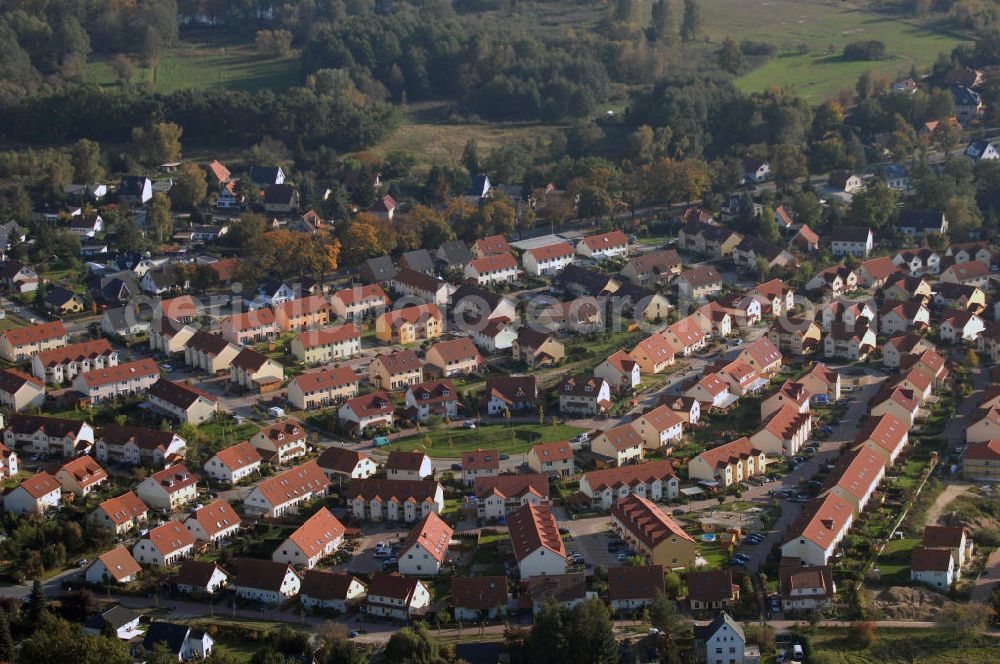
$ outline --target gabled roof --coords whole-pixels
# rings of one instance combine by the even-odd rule
[[[717,615],[708,625],[700,626],[695,626],[695,638],[699,640],[708,640],[721,629],[725,626],[739,637],[740,641],[745,642],[745,636],[742,626],[737,622],[727,613],[724,611]]]
[[[665,592],[664,569],[662,565],[638,565],[636,566],[608,566],[607,571],[607,578],[609,599],[614,600],[645,599],[653,598]]]
[[[182,463],[159,471],[149,477],[167,493],[172,494],[196,483],[198,479],[196,475],[192,474]]]
[[[433,350],[439,354],[441,360],[447,363],[469,360],[475,360],[476,364],[482,364],[485,362],[471,338],[467,337],[462,337],[454,339],[437,342],[425,350],[425,357]]]
[[[408,267],[400,267],[393,278],[394,283],[405,285],[428,294],[435,294],[442,288],[448,286],[448,283],[442,280],[421,271],[416,271]]]
[[[257,488],[272,507],[276,507],[298,499],[307,494],[313,494],[323,491],[329,486],[330,482],[314,460],[304,463],[260,482]]]
[[[479,274],[490,272],[510,270],[516,270],[517,266],[516,261],[512,255],[508,253],[494,254],[471,260],[469,266]]]
[[[107,367],[78,374],[83,382],[87,387],[92,388],[132,380],[139,378],[159,375],[160,370],[156,363],[149,357],[111,367]]]
[[[118,525],[125,523],[133,519],[141,517],[147,513],[148,509],[144,502],[131,490],[121,495],[104,501],[98,505],[98,508],[106,514],[113,524]]]
[[[368,455],[362,452],[337,446],[326,447],[317,460],[318,465],[322,468],[343,474],[350,474],[362,460],[369,458]]]
[[[527,473],[525,474],[502,474],[494,476],[479,477],[475,479],[474,491],[477,497],[481,499],[494,494],[505,499],[519,498],[527,494],[534,495],[544,500],[549,500],[549,479],[547,475],[535,473]]]
[[[650,484],[655,481],[668,481],[676,478],[676,473],[670,458],[587,472],[584,476],[591,490],[597,492],[607,489],[616,489],[623,486],[632,487],[641,483]]]
[[[474,577],[453,577],[451,583],[453,602],[456,607],[468,609],[485,610],[500,607],[506,607],[508,596],[507,578],[503,576],[478,576]]]
[[[405,323],[417,325],[424,322],[431,318],[442,319],[442,313],[436,304],[421,304],[385,312],[385,320],[387,324],[393,327],[398,327]]]
[[[362,583],[357,577],[346,573],[315,569],[311,569],[306,571],[301,583],[300,595],[321,601],[336,600],[347,600],[352,583]]]
[[[948,526],[926,525],[923,532],[922,544],[926,547],[956,549],[961,547],[966,535],[966,529],[961,526]]]
[[[382,574],[376,573],[372,575],[372,580],[368,596],[387,597],[404,601],[404,605],[408,605],[411,598],[421,580],[415,577],[405,577],[395,573],[391,574]]]
[[[514,553],[519,562],[535,551],[543,547],[561,557],[565,558],[567,554],[556,520],[547,505],[537,505],[527,504],[508,516],[508,528]]]
[[[216,562],[209,562],[192,559],[186,559],[181,562],[177,575],[173,578],[176,585],[186,585],[198,588],[206,588],[217,570],[221,572],[228,578],[228,575]]]
[[[289,383],[297,385],[305,394],[315,391],[335,389],[358,383],[359,379],[350,366],[345,365],[330,369],[306,372],[293,378]]]
[[[786,533],[785,543],[800,538],[805,539],[815,544],[825,551],[841,533],[846,525],[853,517],[853,508],[845,499],[833,492],[827,492],[806,504],[797,520],[791,525]]]
[[[487,255],[509,253],[511,248],[502,234],[479,239],[474,242],[474,246],[480,255]]]
[[[721,570],[691,571],[687,574],[688,595],[689,600],[712,603],[717,602],[730,602],[733,597],[733,578],[731,569],[719,569]]]
[[[413,527],[406,539],[400,546],[400,552],[401,556],[418,545],[439,563],[443,563],[454,531],[442,518],[432,511]]]
[[[31,343],[38,343],[61,337],[66,337],[67,333],[62,321],[57,320],[52,322],[40,323],[33,325],[13,328],[0,333],[0,337],[4,338],[14,348]]]
[[[352,479],[343,495],[348,500],[359,498],[367,501],[378,499],[384,503],[394,500],[400,503],[412,501],[418,504],[433,501],[440,486],[438,482],[432,479],[412,480],[401,480],[378,478],[364,478],[362,479]]]
[[[119,582],[128,577],[134,576],[141,571],[141,567],[129,551],[123,544],[119,544],[110,550],[98,556],[98,560],[105,566],[109,575]]]
[[[17,487],[24,490],[33,498],[37,500],[55,491],[60,491],[60,486],[57,480],[51,475],[45,471],[41,471],[36,474],[23,480]]]
[[[623,425],[615,427],[606,431],[602,434],[613,448],[617,451],[623,451],[632,448],[642,446],[643,440],[636,429],[631,422]]]
[[[499,470],[499,454],[496,449],[488,450],[477,449],[473,451],[463,452],[461,459],[461,463],[463,471],[476,470]]]
[[[282,302],[276,306],[276,311],[281,311],[287,317],[292,317],[317,314],[325,311],[329,311],[330,305],[324,296],[320,295],[313,295],[305,297],[289,300]]]
[[[407,471],[419,471],[424,461],[428,459],[427,454],[415,450],[410,452],[395,450],[390,452],[384,466],[386,471],[392,470]]]
[[[88,455],[81,455],[66,462],[60,467],[58,472],[66,472],[74,478],[79,485],[83,488],[95,485],[108,478],[108,474],[106,470],[102,468],[95,459]]]
[[[40,380],[33,376],[12,368],[0,369],[0,392],[10,394],[14,394],[27,384],[31,384],[40,389],[44,389],[44,383]]]
[[[224,500],[220,498],[194,511],[189,519],[197,521],[208,536],[212,537],[233,527],[241,525],[241,519],[232,506]]]
[[[67,437],[79,435],[83,427],[86,423],[80,420],[21,414],[15,414],[10,417],[7,429],[18,435],[32,435],[42,430],[49,438]]]
[[[913,549],[911,553],[911,570],[917,572],[944,572],[952,568],[953,564],[953,559],[951,553],[948,549],[943,549],[929,548],[921,546]]]
[[[538,247],[528,249],[525,253],[531,254],[538,262],[542,262],[559,258],[563,258],[572,257],[575,253],[573,247],[567,242],[562,241]]]
[[[966,446],[962,459],[996,461],[1000,460],[1000,440],[995,439],[977,443],[972,443]]]
[[[160,554],[165,557],[194,544],[194,537],[179,521],[170,520],[150,530],[146,538],[150,541]]]
[[[683,419],[675,412],[671,409],[664,405],[660,405],[646,413],[640,417],[650,426],[656,431],[661,433],[683,423]]]
[[[611,513],[613,517],[618,519],[632,534],[650,548],[654,548],[667,539],[674,538],[694,543],[694,539],[688,534],[656,504],[649,500],[636,494],[631,494],[619,500],[612,506]]]
[[[162,378],[150,387],[149,392],[150,397],[154,397],[164,401],[174,406],[185,410],[201,398],[214,403],[218,401],[216,397],[189,384],[178,381],[172,381]]]
[[[533,402],[537,397],[536,376],[530,375],[528,376],[492,376],[487,378],[486,385],[487,398],[495,397],[510,404],[521,402]]]
[[[337,291],[331,295],[331,299],[336,298],[348,306],[352,305],[356,302],[371,299],[379,299],[387,304],[390,300],[379,284],[369,284],[368,285],[358,286]]]
[[[301,423],[297,419],[289,418],[273,423],[261,429],[259,433],[279,446],[288,445],[305,439],[307,434]]]
[[[685,281],[693,288],[699,288],[715,284],[720,284],[722,281],[721,277],[716,269],[710,266],[701,266],[688,269],[681,273],[677,278]]]
[[[321,555],[327,545],[342,538],[345,532],[343,524],[327,509],[323,507],[314,514],[290,535],[288,539],[296,545],[304,553],[307,558],[311,558],[317,555]]]
[[[593,252],[596,252],[614,247],[627,246],[629,242],[627,237],[620,229],[606,233],[584,237],[581,242]]]
[[[551,461],[556,462],[569,460],[574,458],[573,449],[568,441],[559,441],[561,442],[543,443],[535,445],[531,449],[536,455],[540,461]]]
[[[697,456],[711,468],[718,469],[748,458],[760,456],[763,452],[755,447],[748,437],[742,437],[732,441],[704,451]]]
[[[290,564],[268,560],[249,558],[236,558],[237,574],[233,586],[256,589],[274,592],[280,592],[283,581],[289,573],[298,575]]]

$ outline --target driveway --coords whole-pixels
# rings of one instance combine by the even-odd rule
[[[580,552],[583,556],[586,563],[606,569],[610,566],[622,565],[617,560],[617,553],[611,553],[607,551],[608,534],[610,530],[610,517],[606,515],[573,520],[569,520],[564,507],[557,507],[555,512],[560,526],[568,529],[572,538],[565,543],[568,552]]]

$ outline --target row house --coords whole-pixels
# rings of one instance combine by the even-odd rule
[[[603,379],[614,389],[620,392],[629,392],[637,388],[641,380],[641,373],[639,364],[627,353],[623,350],[618,350],[595,368],[594,373],[595,377]]]
[[[878,289],[883,287],[891,277],[899,272],[899,267],[894,263],[890,257],[886,256],[868,260],[860,263],[856,269],[856,273],[858,278],[858,283],[861,287],[869,289]]]
[[[548,505],[527,504],[509,515],[507,522],[512,547],[522,581],[533,577],[565,574],[566,568],[567,551],[559,530],[558,524]]]
[[[611,509],[611,518],[612,530],[616,533],[649,564],[660,565],[667,569],[674,569],[692,566],[697,558],[697,546],[694,539],[657,505],[648,499],[633,493],[615,502]]]
[[[535,276],[550,276],[557,273],[573,262],[575,255],[574,248],[567,242],[557,242],[552,244],[526,249],[522,256],[522,267],[526,273]]]
[[[899,367],[902,360],[907,354],[933,348],[925,338],[912,333],[907,333],[892,337],[885,342],[881,347],[883,359],[885,366],[895,368]]]
[[[977,442],[970,442],[965,446],[961,460],[961,475],[965,480],[980,482],[984,481],[993,482],[1000,480],[1000,437]]]
[[[433,466],[431,458],[424,453],[416,450],[410,451],[395,450],[390,452],[384,465],[385,476],[390,479],[404,479],[417,480],[431,477],[433,473]]]
[[[676,250],[670,249],[650,252],[631,258],[620,271],[620,275],[635,285],[650,287],[661,287],[683,271],[683,265],[682,260]]]
[[[684,421],[682,417],[665,405],[659,405],[636,419],[632,424],[642,439],[645,449],[670,451],[675,441],[679,441],[682,435]]]
[[[963,243],[951,243],[945,251],[945,256],[951,258],[954,262],[959,264],[974,261],[979,261],[988,264],[992,263],[992,252],[988,244],[984,242],[967,242]]]
[[[635,494],[653,501],[668,501],[677,498],[679,491],[679,482],[671,460],[663,459],[627,466],[592,471],[584,474],[580,481],[580,492],[589,499],[592,506],[608,511],[615,502],[631,494]]]
[[[913,277],[920,277],[926,275],[937,275],[941,269],[941,256],[930,247],[920,247],[922,248],[902,249],[891,257],[893,264],[906,271]]]
[[[870,416],[861,424],[854,441],[855,445],[869,448],[882,458],[884,463],[887,467],[893,465],[904,447],[909,442],[908,431],[908,425],[902,420],[891,414],[885,414],[878,416]]]
[[[157,468],[177,462],[187,454],[187,442],[173,431],[115,424],[110,424],[99,429],[97,433],[97,441],[94,447],[98,461],[127,464],[131,466],[144,466]]]
[[[67,345],[69,337],[62,322],[58,321],[40,323],[28,326],[13,328],[0,332],[0,357],[8,362],[19,363],[29,360],[36,354],[45,351],[61,348]]]
[[[534,329],[528,325],[519,329],[517,335],[512,344],[512,359],[523,362],[530,368],[537,368],[557,365],[565,358],[565,345],[557,339],[555,334],[548,331]]]
[[[325,496],[330,482],[315,461],[309,461],[261,481],[244,500],[244,509],[246,513],[274,517],[296,512],[299,506],[310,500]]]
[[[334,292],[330,298],[330,304],[333,312],[337,317],[350,321],[360,321],[379,316],[390,306],[390,299],[379,284],[375,283],[370,285],[356,286]]]
[[[889,415],[903,422],[908,426],[914,426],[920,409],[920,398],[913,390],[897,385],[887,385],[876,394],[869,403],[869,413],[874,416],[882,416]]]
[[[201,390],[185,382],[173,381],[161,378],[148,389],[148,403],[155,409],[181,424],[188,423],[195,425],[202,424],[214,418],[218,412],[218,406],[217,397]]]
[[[981,288],[986,288],[990,278],[990,265],[976,260],[960,264],[956,263],[942,270],[939,278],[941,282],[957,283],[974,286]]]
[[[762,315],[775,317],[786,316],[795,306],[794,298],[795,294],[794,289],[785,284],[783,280],[777,278],[758,284],[749,290],[749,294],[760,302]]]
[[[606,233],[584,237],[576,244],[576,253],[583,256],[597,261],[628,257],[629,239],[620,229]]]
[[[377,574],[373,575],[365,604],[366,613],[377,618],[387,618],[404,621],[424,616],[429,609],[431,601],[430,588],[426,582],[414,577],[406,577],[395,574]]]
[[[711,223],[689,220],[690,221],[678,231],[678,245],[683,248],[696,253],[710,255],[716,258],[724,258],[732,254],[733,250],[744,237],[730,228]]]
[[[512,284],[517,278],[518,271],[516,259],[511,254],[498,254],[474,259],[467,264],[464,270],[464,279],[473,279],[480,287],[508,284]]]
[[[823,306],[820,313],[820,317],[824,332],[829,332],[835,323],[842,323],[848,327],[852,327],[862,321],[873,327],[877,322],[877,314],[873,301],[866,301],[836,300]]]
[[[196,593],[208,595],[214,595],[228,584],[229,576],[216,562],[205,562],[190,558],[182,561],[173,580],[178,592],[184,594],[192,594]]]
[[[32,357],[32,374],[41,381],[58,385],[73,378],[80,373],[115,366],[119,363],[119,355],[105,338],[72,344],[59,348],[39,352]]]
[[[506,516],[526,505],[547,505],[549,501],[549,476],[544,474],[503,474],[490,477],[477,477],[474,482],[474,493],[476,497],[477,515],[479,519],[498,519]]]
[[[912,329],[921,330],[928,328],[930,324],[930,310],[919,300],[909,300],[903,302],[886,300],[880,311],[879,320],[879,327],[883,334],[892,335],[908,331]]]
[[[716,482],[723,488],[748,480],[752,477],[765,474],[767,462],[765,452],[761,450],[746,436],[699,453],[689,461],[688,468],[689,478],[709,482]]]
[[[571,477],[575,474],[574,453],[571,444],[567,441],[544,443],[533,446],[527,453],[527,465],[534,473],[542,473],[559,477]]]
[[[386,343],[399,344],[405,344],[427,339],[432,339],[442,335],[444,328],[444,317],[436,304],[421,304],[383,313],[376,320],[376,338]]]
[[[984,290],[977,286],[946,282],[939,282],[933,285],[933,302],[935,306],[948,309],[966,310],[975,313],[982,313],[987,305],[987,296]]]
[[[986,328],[985,323],[981,317],[971,311],[955,310],[947,310],[941,316],[939,322],[939,334],[942,340],[953,343],[961,341],[975,341]]]
[[[870,446],[862,445],[845,452],[837,463],[833,473],[838,478],[831,490],[849,503],[857,514],[862,513],[885,473],[886,458]]]
[[[150,326],[148,343],[151,351],[156,351],[168,355],[174,355],[183,352],[186,344],[197,331],[194,327],[166,317],[161,317],[154,320]]]
[[[822,331],[820,327],[814,320],[792,316],[775,318],[766,336],[782,351],[786,351],[794,355],[810,355],[818,350],[822,342]]]
[[[89,450],[94,446],[94,430],[88,423],[78,420],[40,416],[15,414],[11,417],[3,434],[3,442],[10,449],[19,449],[30,450],[32,454],[72,457]]]
[[[853,522],[855,512],[851,503],[836,492],[828,491],[806,504],[799,516],[789,529],[781,546],[782,558],[796,558],[806,565],[813,566],[826,565],[833,556],[836,548],[846,535]]]
[[[331,306],[323,295],[313,295],[306,297],[289,300],[278,304],[275,308],[275,320],[279,329],[285,332],[298,331],[323,327],[330,322]]]
[[[350,366],[341,366],[336,368],[307,372],[296,376],[288,383],[287,392],[289,403],[295,408],[301,410],[310,410],[339,404],[358,395],[359,377]]]
[[[413,480],[397,480],[369,477],[352,479],[343,494],[355,518],[360,521],[383,521],[412,523],[424,517],[430,512],[441,514],[444,509],[444,494],[441,485],[433,479]]]
[[[798,262],[794,255],[783,247],[754,236],[747,236],[742,239],[732,251],[732,258],[734,265],[738,268],[742,268],[746,271],[755,271],[759,263],[763,261],[770,269],[792,269],[796,267]]]
[[[242,389],[254,392],[268,391],[279,385],[284,379],[284,368],[281,363],[263,354],[245,347],[232,361],[229,370],[229,381]]]
[[[882,292],[883,300],[902,301],[917,300],[926,304],[933,298],[934,294],[931,283],[922,277],[914,276],[897,275],[888,281]]]
[[[810,410],[810,400],[813,394],[803,382],[793,381],[788,379],[776,391],[764,399],[761,403],[760,409],[762,421],[767,420],[771,415],[787,406],[792,407],[797,414],[808,414]],[[825,385],[821,393],[826,394]]]
[[[812,429],[812,419],[809,412],[800,412],[794,405],[786,404],[770,416],[757,431],[748,436],[752,446],[768,455],[792,457],[798,453],[808,440]]]
[[[686,357],[706,347],[707,343],[707,336],[698,315],[690,315],[668,326],[662,333],[672,347],[680,354]]]
[[[404,267],[400,267],[391,281],[392,289],[397,295],[442,307],[447,304],[450,296],[455,287],[445,281],[424,272],[417,271]]]
[[[198,331],[189,339],[184,348],[184,361],[187,366],[199,369],[209,374],[228,373],[233,360],[243,349],[239,346],[226,340],[219,335]]]
[[[836,298],[857,290],[859,283],[857,272],[843,265],[836,265],[822,269],[805,284],[805,290],[812,292],[821,292]]]
[[[221,324],[221,335],[226,341],[243,346],[247,346],[274,340],[279,332],[274,312],[266,308],[259,308],[240,314],[235,314],[225,317]]]
[[[675,363],[676,351],[663,334],[655,332],[642,340],[630,351],[629,356],[636,362],[642,374],[652,375],[660,373]]]
[[[125,398],[144,393],[160,379],[160,369],[152,359],[144,358],[115,366],[98,369],[78,374],[73,383],[74,389],[94,402],[100,402],[108,399]]]
[[[290,351],[297,360],[307,365],[314,365],[325,364],[352,357],[361,353],[361,332],[352,322],[333,328],[326,328],[305,331],[296,336],[289,344]]]
[[[830,251],[835,256],[851,255],[861,258],[866,258],[874,248],[874,236],[870,228],[864,227],[836,226],[832,231],[830,237]]]
[[[558,387],[560,413],[565,415],[592,416],[605,412],[611,407],[610,394],[610,386],[604,379],[593,376],[582,375],[568,377],[561,382]]]
[[[464,337],[455,339],[438,342],[426,349],[424,357],[430,373],[444,377],[462,376],[475,373],[481,370],[486,362],[470,338]]]
[[[500,464],[499,453],[496,449],[486,450],[479,449],[463,453],[461,460],[462,483],[467,486],[472,487],[478,478],[485,477],[494,477],[500,474]]]

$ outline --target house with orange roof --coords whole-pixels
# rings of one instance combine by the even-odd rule
[[[773,457],[782,456],[791,457],[796,455],[809,438],[811,432],[812,418],[808,410],[801,412],[792,404],[786,404],[778,410],[770,414],[758,430],[749,436],[750,440],[754,447]]]
[[[654,333],[638,343],[628,355],[638,364],[642,374],[651,375],[660,373],[675,362],[676,350],[661,333]]]
[[[174,565],[184,558],[192,555],[195,540],[192,534],[179,522],[175,520],[170,520],[150,530],[146,536],[138,541],[132,549],[132,553],[136,561],[141,565],[148,565],[163,567]]]
[[[691,459],[688,464],[688,474],[690,479],[711,482],[717,482],[724,488],[765,473],[767,461],[765,452],[756,447],[748,437],[743,437],[702,452]]]
[[[89,455],[82,455],[64,463],[56,472],[54,476],[64,491],[72,493],[78,498],[83,498],[100,485],[107,482],[109,477],[107,471],[103,468]]]
[[[431,373],[445,377],[458,376],[479,372],[485,364],[485,360],[469,337],[462,337],[454,339],[438,342],[426,349],[425,354],[425,361]]]
[[[882,453],[876,451],[871,446],[863,445],[843,453],[832,473],[834,477],[840,477],[830,489],[853,506],[856,514],[860,514],[884,477],[887,459]]]
[[[478,449],[463,453],[461,458],[462,480],[466,486],[473,486],[478,478],[499,476],[500,468],[499,452],[495,449],[487,450]]]
[[[79,373],[117,365],[119,361],[119,354],[106,339],[85,341],[39,352],[32,357],[32,373],[38,380],[60,384],[67,380],[72,380]]]
[[[819,250],[820,239],[818,234],[810,228],[807,224],[803,224],[790,241],[791,246],[808,254]]]
[[[221,334],[223,338],[232,343],[239,345],[252,345],[266,341],[270,341],[276,338],[278,330],[276,319],[273,311],[267,308],[260,308],[240,314],[233,314],[223,319],[221,325]]]
[[[862,422],[854,441],[856,445],[866,446],[878,453],[884,458],[887,467],[892,465],[909,440],[908,435],[908,425],[892,415],[887,414],[879,416],[871,416]]]
[[[151,358],[144,358],[134,361],[78,374],[73,382],[73,389],[82,394],[95,403],[109,399],[129,397],[144,393],[160,379],[160,368]]]
[[[317,511],[289,536],[272,554],[272,560],[312,569],[323,559],[335,553],[343,542],[345,531],[343,524],[325,507]]]
[[[691,397],[699,401],[702,405],[702,410],[711,408],[722,409],[729,408],[739,397],[731,392],[729,382],[716,373],[710,373],[700,379],[684,391],[684,396]]]
[[[233,360],[229,369],[229,381],[241,388],[255,392],[269,392],[279,387],[284,380],[284,367],[280,362],[249,348],[244,348]]]
[[[464,267],[464,278],[474,280],[480,287],[501,284],[512,284],[517,278],[518,272],[516,259],[509,253],[491,255],[473,259]]]
[[[9,362],[18,363],[31,359],[33,355],[48,350],[60,348],[66,346],[68,342],[68,334],[62,322],[58,320],[50,322],[38,323],[33,325],[13,328],[0,332],[0,357]]]
[[[576,254],[595,260],[604,260],[618,258],[627,258],[629,241],[627,236],[620,230],[591,236],[587,236],[581,239],[576,246]]]
[[[474,485],[474,492],[477,503],[477,515],[479,519],[498,519],[515,511],[526,505],[540,505],[549,503],[549,475],[534,473],[512,475],[506,474],[476,478]]]
[[[95,561],[88,568],[85,574],[85,578],[88,583],[95,585],[106,585],[112,583],[128,583],[135,579],[142,568],[129,551],[122,543],[99,555]]]
[[[911,581],[923,583],[941,591],[946,591],[950,589],[953,583],[961,578],[961,573],[949,550],[922,546],[911,549],[910,576]]]
[[[507,522],[511,543],[522,580],[538,576],[565,574],[567,553],[556,519],[547,505],[534,505],[528,504],[508,516]]]
[[[697,315],[692,314],[674,323],[662,332],[663,336],[674,349],[683,356],[688,356],[703,348],[707,345],[707,337]]]
[[[922,403],[931,395],[934,384],[934,377],[920,365],[914,365],[907,370],[902,374],[898,384],[905,388],[913,390]]]
[[[425,516],[432,511],[439,514],[444,511],[444,496],[442,486],[435,480],[397,480],[369,477],[365,478],[352,479],[343,494],[354,517],[360,521],[400,521],[411,523]]]
[[[330,304],[333,312],[337,317],[351,321],[359,321],[381,315],[390,304],[390,299],[379,284],[369,284],[336,291],[330,296]]]
[[[197,493],[197,476],[190,472],[182,463],[159,471],[149,476],[136,487],[136,494],[151,508],[174,511],[179,507],[195,500]]]
[[[623,350],[618,350],[597,366],[594,370],[594,375],[607,381],[609,385],[619,391],[630,391],[636,388],[641,381],[641,372],[639,363]]]
[[[290,418],[267,425],[252,436],[249,442],[262,456],[270,458],[273,463],[284,463],[290,460],[304,455],[307,450],[307,434],[300,421]]]
[[[3,497],[3,505],[6,512],[17,514],[26,514],[31,513],[40,514],[50,509],[61,507],[61,486],[55,477],[44,471],[40,471],[36,474],[23,480],[20,484],[9,491]]]
[[[261,481],[244,500],[244,511],[249,514],[259,514],[272,517],[276,517],[289,512],[295,512],[300,505],[313,498],[325,496],[330,485],[330,481],[319,467],[315,460],[309,461]]]
[[[436,338],[444,332],[444,320],[441,312],[436,304],[420,304],[382,313],[376,320],[376,338],[386,343],[401,344],[412,343],[420,340]]]
[[[763,389],[767,384],[767,379],[761,376],[757,370],[749,364],[738,358],[718,368],[716,375],[728,383],[730,392],[738,397],[756,393]]]
[[[644,463],[592,471],[585,473],[579,483],[580,492],[590,500],[592,506],[608,511],[617,500],[632,494],[639,495],[654,501],[665,501],[677,498],[679,491],[679,481],[671,459],[662,459]]]
[[[404,542],[400,545],[399,562],[399,570],[401,574],[413,576],[426,576],[438,574],[446,560],[449,544],[454,532],[440,516],[431,512],[413,527]]]
[[[313,365],[324,364],[352,357],[359,354],[361,350],[361,334],[359,329],[352,323],[338,326],[305,331],[296,336],[289,344],[290,351],[295,358],[307,365]]]
[[[220,482],[234,484],[252,475],[260,470],[262,456],[249,441],[243,441],[219,451],[210,457],[205,463],[203,468],[208,476]]]
[[[543,473],[563,477],[570,477],[575,473],[573,448],[568,440],[556,442],[537,444],[530,449],[527,454],[528,467],[535,473]]]
[[[471,249],[471,253],[474,258],[480,258],[492,255],[505,254],[510,254],[510,246],[502,234],[479,239],[474,242]]]
[[[864,261],[857,267],[856,272],[858,278],[858,282],[863,288],[876,289],[883,287],[887,282],[890,277],[899,272],[899,267],[890,256],[885,256]]]
[[[777,317],[785,315],[794,308],[794,289],[786,285],[782,279],[776,278],[756,285],[748,293],[761,303],[761,315],[766,316],[772,316]]]
[[[337,409],[338,419],[345,432],[358,436],[364,436],[369,429],[381,430],[390,428],[394,421],[394,406],[392,401],[385,392],[374,392],[349,399]]]
[[[575,250],[568,242],[562,241],[538,247],[530,248],[524,251],[522,258],[522,265],[525,272],[534,276],[550,276],[560,271],[566,266],[572,263],[575,257]]]
[[[615,502],[611,509],[611,520],[612,530],[616,533],[649,564],[660,565],[667,569],[673,569],[692,566],[697,556],[696,541],[686,532],[654,502],[636,494],[632,494]]]
[[[458,410],[460,406],[457,393],[451,380],[434,380],[411,386],[406,391],[404,399],[408,416],[418,422],[427,423],[432,416],[452,420],[458,416]]]
[[[510,596],[507,577],[500,575],[484,576],[452,577],[451,584],[455,620],[474,622],[479,620],[484,613],[487,618],[492,619],[505,615]]]
[[[769,376],[781,371],[783,358],[780,350],[765,336],[743,347],[738,357],[752,367],[763,376]]]
[[[799,558],[805,565],[825,565],[832,557],[836,548],[846,535],[855,518],[853,504],[837,493],[829,491],[807,503],[797,519],[789,528],[781,547],[782,558]]]
[[[674,442],[680,440],[683,430],[683,418],[665,405],[660,405],[636,419],[632,424],[636,429],[643,440],[643,444],[646,449],[665,450],[671,450]]]
[[[344,366],[302,373],[290,380],[287,387],[288,401],[294,407],[301,410],[309,410],[339,404],[358,395],[359,377],[350,366]]]
[[[381,574],[377,573],[373,575],[364,609],[368,614],[377,617],[405,621],[422,616],[428,611],[431,601],[430,589],[426,582],[414,577],[406,577],[395,574]]]
[[[918,396],[913,390],[897,385],[888,385],[879,391],[870,402],[870,415],[877,416],[890,415],[901,421],[907,426],[913,426],[920,409],[920,400]]]
[[[324,296],[320,295],[311,296],[289,300],[282,302],[275,307],[275,319],[279,329],[287,332],[324,327],[330,320],[331,306]]]
[[[148,507],[134,492],[129,491],[121,495],[101,502],[89,518],[101,526],[114,531],[116,535],[120,535],[146,522],[148,513]]]
[[[217,499],[193,511],[190,517],[184,521],[184,525],[196,540],[206,542],[217,542],[222,541],[236,534],[241,526],[241,519],[230,504],[222,499]]]
[[[829,401],[834,402],[839,400],[841,395],[841,381],[840,374],[821,362],[816,362],[808,372],[796,380],[814,397],[818,395],[826,395]]]
[[[596,434],[591,441],[591,451],[595,454],[600,455],[606,459],[608,464],[618,467],[641,462],[644,457],[644,439],[632,422]]]
[[[0,369],[0,404],[16,413],[27,408],[39,408],[43,405],[45,398],[45,385],[42,380],[13,368]]]

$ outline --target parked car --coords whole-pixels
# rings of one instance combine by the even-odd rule
[[[470,420],[466,420],[463,424],[463,428],[466,429],[476,429],[477,426],[476,423]]]

